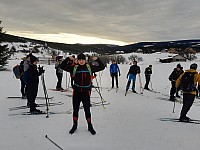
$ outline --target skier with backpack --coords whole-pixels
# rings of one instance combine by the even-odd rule
[[[22,58],[22,61],[20,63],[20,67],[19,65],[22,74],[20,78],[21,84],[21,89],[22,99],[26,99],[27,97],[27,85],[24,81],[23,79],[24,71],[24,61],[26,61],[27,57]]]
[[[120,77],[120,74],[121,76],[119,67],[117,63],[113,58],[112,63],[110,66],[110,75],[112,79],[112,88],[114,88],[114,77],[116,81],[116,88],[118,88],[118,72]]]
[[[92,59],[98,63],[98,65],[94,65],[86,63],[86,56],[82,53],[80,53],[77,57],[77,64],[75,65],[71,65],[69,62],[75,58],[71,57],[68,57],[62,62],[61,67],[64,70],[71,73],[74,81],[73,88],[73,95],[72,99],[73,107],[73,125],[70,131],[69,130],[69,134],[73,134],[76,130],[77,129],[79,112],[80,102],[82,102],[84,108],[86,120],[88,124],[88,131],[90,131],[92,135],[96,134],[96,132],[93,127],[91,120],[90,103],[91,81],[91,77],[93,73],[103,70],[105,67],[101,60],[96,57],[92,57]]]
[[[137,61],[133,61],[133,63],[131,67],[130,67],[127,75],[128,81],[126,87],[126,92],[127,92],[130,86],[132,80],[132,92],[134,93],[138,93],[135,91],[135,87],[136,75],[139,74],[140,74],[140,68],[137,64]]]
[[[196,71],[197,69],[197,65],[198,64],[194,63],[190,65],[190,69],[185,71],[177,80],[176,83],[176,87],[180,87],[182,89],[183,93],[183,104],[180,115],[179,121],[184,122],[189,122],[190,120],[190,118],[186,116],[191,107],[194,101],[196,93],[196,87],[197,83],[200,83],[200,74]]]
[[[179,94],[178,93],[179,89],[180,91],[180,87],[176,87],[176,81],[180,76],[180,75],[184,73],[183,69],[180,64],[177,64],[177,67],[175,68],[174,69],[170,75],[168,79],[171,81],[171,85],[170,96],[170,101],[175,101],[175,97],[174,94],[176,94],[176,97],[180,98]]]

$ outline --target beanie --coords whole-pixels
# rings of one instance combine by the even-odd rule
[[[86,60],[86,56],[82,53],[80,53],[77,57],[78,60],[83,59],[81,60]]]
[[[195,69],[196,71],[197,67],[197,65],[198,64],[194,63],[190,65],[190,69]]]
[[[177,68],[181,68],[181,65],[179,64],[177,64]]]
[[[32,55],[30,58],[30,62],[32,63],[36,61],[38,61],[40,60],[36,57]]]

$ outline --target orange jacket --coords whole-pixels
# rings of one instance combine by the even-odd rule
[[[196,86],[198,81],[199,84],[200,82],[200,73],[199,75],[197,71],[193,69],[189,69],[189,70],[184,71],[187,72],[196,72],[196,74],[194,76],[194,85]],[[182,77],[184,74],[184,73],[180,75],[180,76],[176,81],[176,87],[179,87],[181,82]],[[185,92],[183,93],[188,93],[196,95],[196,91],[192,91],[194,92]]]

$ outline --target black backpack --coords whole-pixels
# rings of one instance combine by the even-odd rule
[[[180,87],[183,92],[192,92],[196,90],[196,86],[194,84],[194,75],[197,73],[195,72],[185,72],[182,77]]]

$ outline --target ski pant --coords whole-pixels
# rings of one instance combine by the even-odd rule
[[[20,80],[21,82],[21,92],[22,96],[27,96],[27,86],[23,80],[21,76]]]
[[[63,74],[62,73],[58,73],[56,72],[57,79],[58,79],[56,88],[61,88],[63,86],[61,86]]]
[[[113,73],[111,74],[112,80],[112,89],[114,86],[114,78],[116,81],[116,86],[118,89],[118,73]]]
[[[150,75],[145,75],[146,81],[144,88],[147,89],[148,89],[148,87],[151,77]]]
[[[129,74],[128,81],[126,86],[126,90],[127,92],[130,86],[132,80],[132,91],[136,90],[135,89],[135,88],[136,74]]]
[[[28,85],[28,89],[27,98],[28,102],[30,105],[30,111],[34,111],[36,109],[35,100],[37,96],[38,89],[38,85]]]
[[[82,102],[85,114],[85,119],[86,117],[87,122],[91,122],[91,117],[90,106],[91,108],[90,99],[90,91],[86,92],[78,92],[74,91],[73,94],[73,100],[72,98],[73,102],[73,120],[76,121],[78,120],[79,112],[80,103]]]
[[[194,101],[195,97],[195,95],[193,94],[187,93],[183,93],[183,104],[180,116],[182,117],[186,117],[186,116],[192,105]]]
[[[177,96],[178,94],[179,89],[180,91],[180,87],[176,88],[176,81],[171,81],[171,85],[170,96],[171,98],[174,97],[175,92],[176,94]]]

